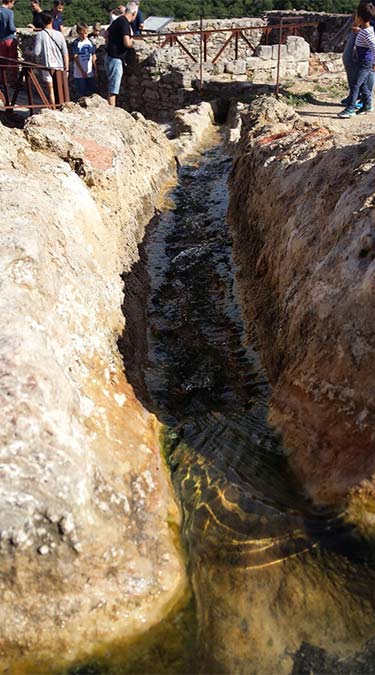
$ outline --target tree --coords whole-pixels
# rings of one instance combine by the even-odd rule
[[[260,16],[265,12],[274,9],[304,9],[316,12],[320,11],[344,13],[352,13],[357,3],[350,0],[198,0],[142,0],[142,9],[145,15],[172,16],[177,20],[197,20],[202,15],[207,18],[250,17]],[[73,25],[79,21],[85,21],[90,24],[97,19],[107,24],[109,10],[113,8],[118,0],[74,0],[66,1],[64,20],[65,25]],[[15,6],[15,12],[16,26],[26,26],[31,20],[30,0],[19,0]],[[52,0],[44,0],[44,9],[51,9]]]

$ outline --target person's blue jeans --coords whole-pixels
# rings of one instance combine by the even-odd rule
[[[367,84],[372,96],[375,84],[375,74],[373,70],[371,68],[371,72],[368,77]]]
[[[353,52],[357,33],[351,31],[348,36],[348,38],[344,50],[342,58],[347,77],[349,89],[355,84],[355,80],[357,75],[358,67],[358,62],[355,61],[353,57]],[[374,88],[375,82],[375,75],[372,69],[368,76],[368,81],[367,85],[372,93]]]
[[[352,108],[354,107],[360,95],[365,107],[371,107],[372,101],[372,90],[368,87],[369,76],[372,74],[373,62],[366,60],[356,63],[356,69],[355,78],[350,89],[349,99],[347,107]]]
[[[351,31],[348,36],[348,38],[344,50],[342,58],[347,77],[349,90],[354,83],[356,72],[356,64],[353,58],[353,51],[355,44],[356,34]]]
[[[114,58],[106,54],[105,57],[105,67],[108,80],[108,91],[109,95],[118,95],[120,88],[123,72],[123,63],[121,58]]]

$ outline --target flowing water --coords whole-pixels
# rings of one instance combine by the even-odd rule
[[[338,515],[317,510],[306,498],[288,468],[287,456],[280,437],[267,423],[269,387],[253,344],[246,344],[236,289],[236,270],[231,255],[231,239],[225,220],[227,197],[226,183],[232,160],[216,145],[181,168],[178,186],[171,192],[169,206],[160,214],[149,236],[146,253],[150,286],[147,316],[149,354],[143,375],[153,409],[166,426],[165,443],[174,483],[184,514],[183,536],[188,550],[198,629],[194,672],[239,675],[275,673],[375,673],[372,642],[375,632],[374,609],[374,569],[372,553]],[[189,672],[188,667],[176,666],[176,672]]]

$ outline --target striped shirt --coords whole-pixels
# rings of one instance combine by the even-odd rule
[[[375,37],[374,28],[371,26],[367,28],[361,28],[357,35],[355,42],[355,48],[359,61],[368,61],[375,62]]]

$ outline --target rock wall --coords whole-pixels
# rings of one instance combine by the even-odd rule
[[[315,12],[300,10],[285,11],[273,10],[265,14],[267,24],[271,26],[280,23],[280,19],[297,23],[317,23],[317,26],[306,26],[300,29],[300,33],[308,42],[313,52],[342,52],[344,47],[350,26],[350,14],[338,14],[323,12]],[[279,41],[279,30],[273,30],[270,34],[270,44],[275,43]],[[352,9],[355,10],[355,2]]]
[[[212,85],[216,85],[215,97],[222,91],[225,98],[233,96],[233,91],[227,92],[236,83],[275,83],[277,74],[278,45],[261,45],[264,35],[261,30],[265,25],[261,19],[240,19],[204,22],[204,31],[218,30],[217,33],[208,33],[207,60],[203,65],[203,92],[200,91],[200,35],[193,32],[199,30],[199,22],[188,22],[181,24],[171,24],[170,29],[187,33],[178,37],[180,43],[188,49],[195,61],[178,44],[162,47],[163,38],[150,37],[136,42],[139,65],[135,68],[125,68],[118,100],[119,105],[130,112],[139,111],[148,118],[162,123],[174,119],[176,110],[196,103],[204,98],[211,99]],[[310,47],[302,37],[290,35],[280,49],[280,76],[285,80],[306,76],[309,72]],[[107,97],[107,80],[104,67],[104,38],[97,39],[98,91],[102,96]],[[237,59],[234,39],[215,62],[212,62],[230,36],[229,28],[243,28],[247,26],[253,27],[254,31],[244,32],[245,36],[257,50],[255,54],[243,38],[239,37]],[[34,36],[27,29],[19,33],[21,52],[30,58],[32,52]],[[70,86],[72,97],[77,98],[74,85],[73,70],[71,59]],[[74,38],[68,37],[69,45]]]
[[[115,641],[125,646],[160,620],[181,600],[186,592],[184,562],[174,532],[180,518],[159,452],[157,420],[142,407],[126,379],[116,343],[124,328],[121,273],[128,270],[137,258],[137,245],[152,214],[159,189],[174,173],[174,148],[155,124],[117,109],[112,109],[98,96],[56,112],[46,111],[29,119],[23,132],[0,126],[0,185],[2,209],[1,258],[1,299],[3,319],[0,338],[0,573],[0,672],[45,673],[107,651]]]
[[[296,36],[287,36],[285,44],[279,45],[260,45],[257,50],[256,56],[247,61],[248,68],[253,72],[252,80],[254,83],[269,82],[267,81],[276,82],[277,72],[277,62],[280,54],[280,64],[279,73],[281,78],[287,79],[303,78],[309,74],[310,46],[302,37]]]
[[[373,483],[371,478],[375,470],[374,332],[373,327],[374,310],[375,248],[373,232],[375,159],[373,139],[365,140],[336,136],[326,129],[310,126],[302,121],[291,109],[271,99],[259,99],[245,116],[241,139],[236,151],[230,183],[231,196],[229,218],[234,238],[242,299],[249,332],[256,330],[262,358],[273,386],[271,421],[281,429],[290,452],[290,463],[312,497],[320,503],[340,503],[356,487],[369,498],[369,509],[360,516],[372,524]]]

